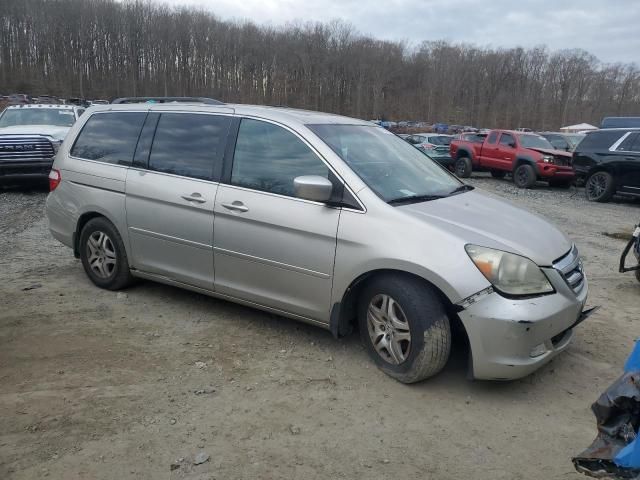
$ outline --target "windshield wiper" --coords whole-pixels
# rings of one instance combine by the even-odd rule
[[[391,205],[409,203],[416,203],[433,200],[437,199],[444,198],[444,195],[411,195],[409,196],[401,197],[389,200],[387,203]]]
[[[453,195],[464,192],[474,190],[472,189],[476,188],[470,185],[464,184],[458,187],[450,192],[449,191],[449,195]]]

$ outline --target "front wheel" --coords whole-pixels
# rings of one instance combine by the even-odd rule
[[[114,290],[122,289],[131,283],[133,279],[130,272],[127,256],[123,241],[114,225],[104,217],[100,217],[89,220],[81,232],[79,242],[79,251],[81,260],[86,273],[92,282],[97,286],[105,289]]]
[[[513,179],[516,186],[523,189],[530,188],[535,184],[537,177],[534,168],[530,165],[525,163],[518,166],[515,170],[513,175]]]
[[[463,178],[470,178],[472,171],[472,164],[471,160],[467,157],[461,157],[456,160],[454,167],[455,173],[458,177]]]
[[[445,365],[449,357],[451,344],[450,324],[443,305],[433,289],[418,279],[399,274],[390,274],[374,278],[364,289],[359,299],[358,314],[361,339],[369,355],[380,369],[390,376],[404,383],[415,383],[437,374]]]
[[[589,201],[602,202],[606,202],[611,199],[615,191],[615,187],[614,180],[611,174],[605,171],[598,171],[588,177],[585,183],[585,190],[586,196]]]

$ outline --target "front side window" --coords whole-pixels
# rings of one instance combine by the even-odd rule
[[[112,112],[108,113],[99,113],[92,115],[84,126],[70,152],[72,156],[84,159],[100,161],[113,164],[130,165],[132,160],[139,134],[146,116],[146,112]]]
[[[148,168],[155,171],[200,179],[208,180],[212,178],[215,163],[222,161],[223,152],[230,121],[229,117],[205,114],[175,113],[163,113],[159,119],[150,153]]]
[[[295,135],[281,127],[270,123],[251,119],[242,119],[239,130],[233,161],[231,184],[243,187],[289,196],[295,196],[293,180],[298,176],[309,175],[318,175],[329,179],[329,169],[311,149]],[[403,144],[412,149],[406,142],[396,137]]]
[[[49,125],[65,127],[69,127],[73,125],[75,121],[75,116],[73,110],[69,109],[53,108],[37,108],[25,107],[13,109],[6,109],[0,118],[0,127],[36,125]]]
[[[447,196],[461,192],[464,185],[423,153],[382,128],[374,126],[335,124],[306,125],[323,141],[383,200],[393,204],[424,201]]]

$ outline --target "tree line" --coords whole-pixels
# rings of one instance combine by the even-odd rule
[[[110,99],[121,96],[209,96],[228,102],[280,105],[339,113],[360,118],[408,119],[491,127],[528,127],[538,129],[556,129],[563,125],[586,121],[597,125],[603,116],[640,114],[640,71],[635,64],[604,64],[584,50],[549,51],[545,46],[530,48],[490,48],[439,41],[426,41],[415,47],[402,42],[384,41],[362,34],[345,22],[290,24],[282,27],[260,26],[254,23],[225,21],[202,9],[169,6],[138,0],[0,0],[0,93],[50,94],[60,96]]]

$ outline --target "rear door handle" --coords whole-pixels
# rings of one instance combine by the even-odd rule
[[[250,209],[249,208],[239,201],[235,201],[232,203],[222,203],[221,205],[225,208],[229,210],[232,210],[242,212],[246,212]]]
[[[197,192],[195,192],[190,195],[184,195],[180,198],[182,198],[187,201],[191,202],[200,203],[204,203],[207,201],[203,198],[202,198],[201,194]]]

